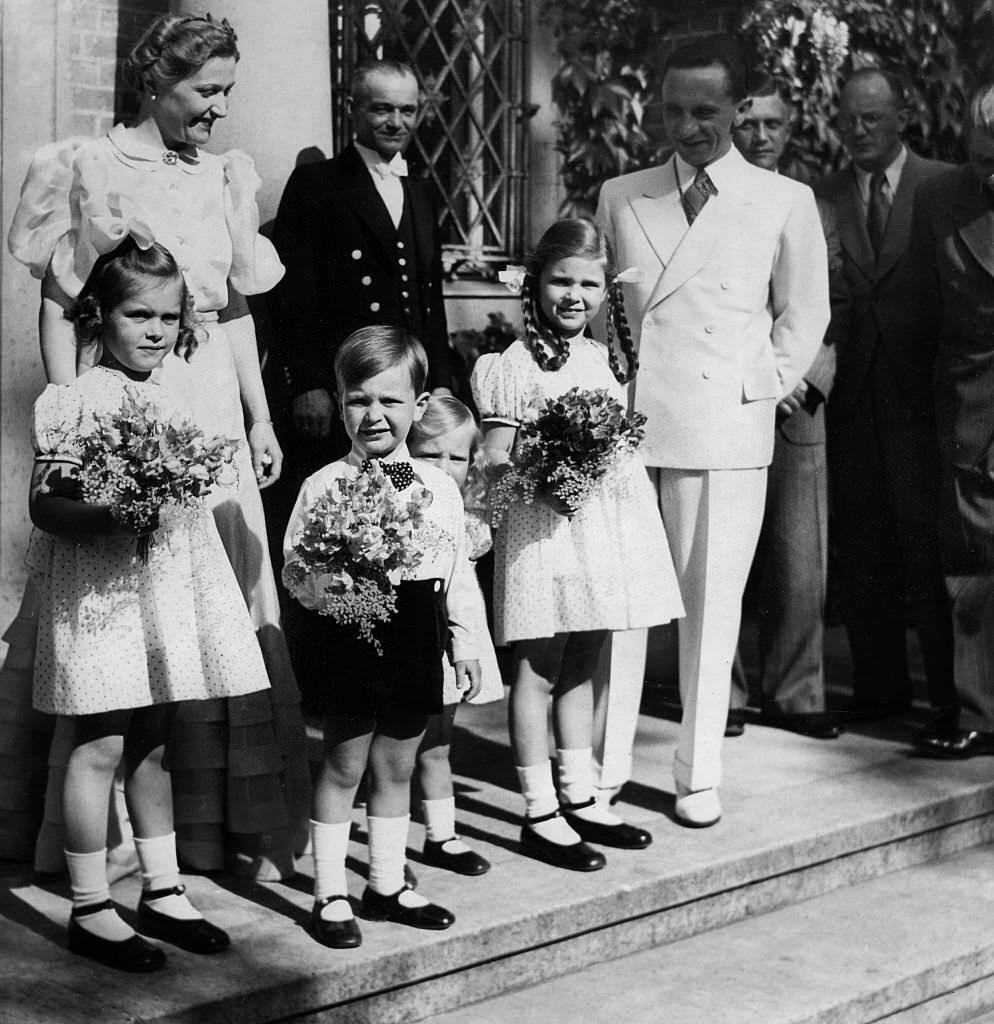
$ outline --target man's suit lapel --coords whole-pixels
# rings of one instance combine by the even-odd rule
[[[632,210],[661,265],[661,272],[650,294],[646,309],[655,306],[683,284],[704,265],[713,247],[721,221],[721,194],[711,197],[696,219],[692,231],[688,226],[685,212],[681,202],[673,158],[663,167],[658,188],[646,190],[643,195],[633,197],[630,201]]]
[[[875,273],[875,258],[866,227],[863,206],[854,172],[851,168],[842,178],[836,204],[840,243],[854,263],[869,278],[873,278]]]
[[[350,192],[349,199],[356,216],[368,226],[369,232],[384,255],[393,256],[389,251],[389,241],[395,234],[395,229],[387,209],[374,184],[369,171],[355,147],[350,145],[342,154],[340,187]]]
[[[964,243],[975,258],[988,274],[994,277],[994,214],[968,168],[964,168],[962,172],[963,181],[957,183],[956,197],[953,203],[953,217],[958,232]]]
[[[880,253],[876,261],[874,269],[875,276],[879,279],[889,272],[897,261],[907,252],[910,243],[912,208],[915,192],[922,178],[923,161],[914,154],[909,151],[901,176],[897,191],[892,204]]]

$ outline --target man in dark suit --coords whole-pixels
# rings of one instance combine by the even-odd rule
[[[333,359],[339,345],[356,328],[377,323],[405,327],[422,340],[428,353],[432,387],[447,387],[450,381],[447,326],[444,308],[436,199],[430,183],[409,178],[403,153],[411,138],[419,107],[419,89],[413,71],[405,64],[382,60],[361,65],[351,83],[352,143],[333,159],[297,166],[286,185],[274,225],[274,240],[287,273],[273,296],[274,319],[286,361],[292,401],[292,425],[298,436],[284,446],[307,473],[347,451],[347,441],[333,410]]]
[[[845,273],[852,301],[851,330],[837,344],[837,366],[832,398],[827,410],[827,451],[833,498],[833,532],[842,614],[849,638],[853,667],[853,718],[880,718],[905,712],[911,706],[912,692],[906,649],[906,617],[909,610],[920,640],[930,703],[941,711],[953,705],[951,623],[939,560],[937,533],[937,455],[931,390],[932,356],[914,312],[909,253],[912,203],[917,188],[949,166],[911,154],[900,140],[908,118],[903,86],[897,75],[868,67],[855,72],[843,88],[838,125],[853,164],[815,185],[816,194],[831,201],[837,210]]]
[[[919,734],[915,745],[925,754],[957,758],[994,754],[994,193],[994,85],[981,88],[971,102],[968,123],[969,165],[947,170],[921,187],[916,201],[914,243],[924,265],[919,287],[919,312],[927,324],[935,313],[935,403],[941,464],[940,543],[955,637],[955,679],[959,708],[957,718],[938,723]]]
[[[770,466],[764,519],[752,571],[756,587],[763,723],[823,740],[839,736],[838,716],[826,710],[823,664],[824,615],[828,551],[828,504],[825,441],[825,403],[832,389],[836,362],[835,337],[848,328],[848,298],[834,207],[822,198],[817,202],[827,245],[832,323],[812,364],[796,387],[778,404],[773,458]],[[733,141],[749,163],[774,173],[781,173],[781,162],[790,139],[795,112],[788,96],[772,81],[753,93],[751,105],[732,132]],[[731,700],[725,735],[739,735],[744,728],[744,712],[748,699],[748,684],[739,658],[733,667]]]

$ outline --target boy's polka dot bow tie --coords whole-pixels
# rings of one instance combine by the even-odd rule
[[[381,469],[398,490],[404,490],[414,482],[414,471],[410,462],[401,460],[389,462],[374,459],[379,462]],[[372,464],[371,460],[363,460],[361,468],[363,472],[368,471]]]

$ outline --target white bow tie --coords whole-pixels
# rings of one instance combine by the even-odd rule
[[[408,167],[406,161],[402,158],[396,157],[390,162],[380,162],[373,165],[373,170],[382,178],[387,179],[392,176],[400,177],[404,177],[408,175]]]

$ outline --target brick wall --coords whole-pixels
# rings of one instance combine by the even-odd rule
[[[70,31],[68,82],[71,111],[68,121],[69,133],[87,136],[103,135],[116,121],[133,119],[137,113],[138,96],[122,84],[119,64],[154,17],[169,11],[169,3],[162,0],[62,0],[67,9]]]

